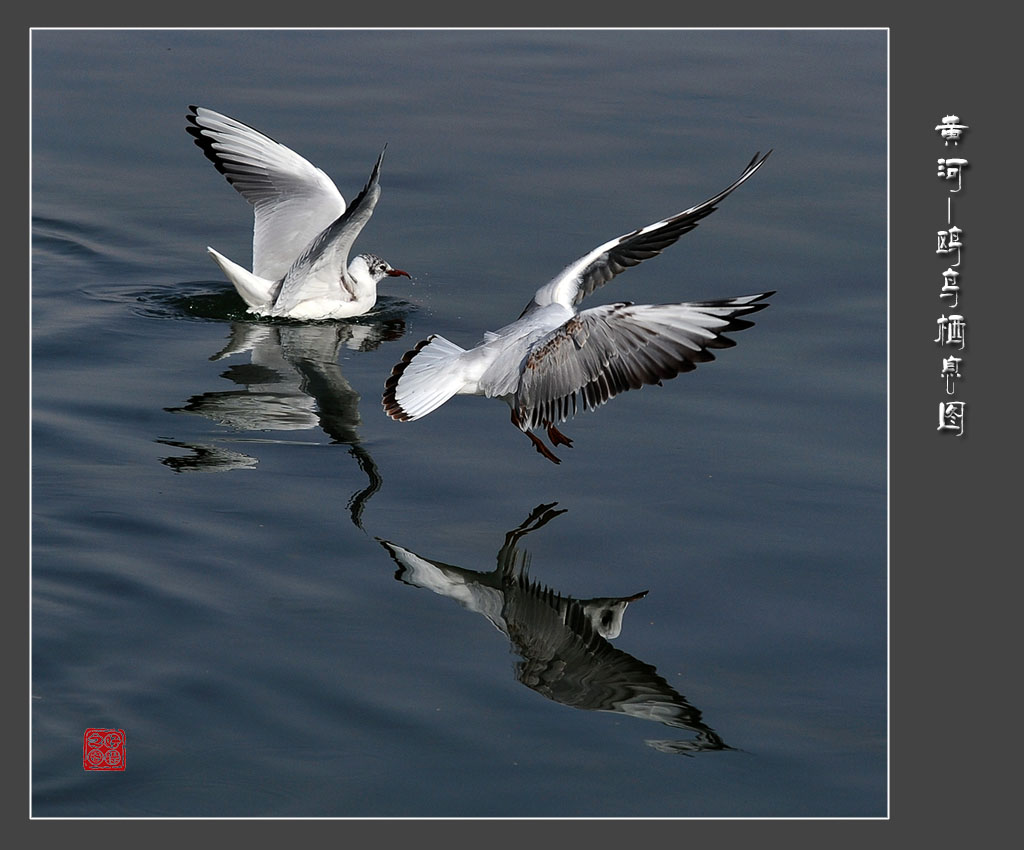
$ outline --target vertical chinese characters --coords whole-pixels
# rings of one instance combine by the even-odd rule
[[[950,310],[948,316],[944,311],[937,320],[938,334],[933,341],[943,348],[951,348],[958,352],[965,351],[967,321],[962,312],[951,312],[959,308],[961,283],[960,278],[961,253],[964,246],[964,230],[953,223],[953,197],[963,190],[964,170],[969,164],[967,159],[960,157],[943,157],[937,159],[937,177],[950,184],[947,190],[947,214],[946,227],[937,231],[937,254],[956,259],[941,273],[942,285],[938,296]],[[939,402],[939,414],[938,431],[963,436],[965,427],[966,402],[952,398],[948,398]],[[944,381],[946,396],[956,396],[958,382],[962,379],[963,356],[941,356],[940,378]],[[968,126],[960,123],[960,118],[953,114],[944,116],[935,129],[944,141],[944,145],[958,147]]]

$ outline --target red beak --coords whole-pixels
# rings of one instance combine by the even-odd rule
[[[411,279],[411,275],[409,275],[406,271],[398,269],[391,269],[386,272],[387,276],[403,276],[407,277]]]

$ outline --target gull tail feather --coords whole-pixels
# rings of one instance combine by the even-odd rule
[[[425,416],[447,401],[463,387],[465,382],[457,366],[460,357],[466,350],[436,334],[422,341],[409,351],[395,367],[386,382],[382,403],[388,416],[399,421],[411,421]]]
[[[230,260],[209,246],[207,251],[249,307],[256,307],[267,306],[272,299],[272,292],[275,282],[258,276]]]

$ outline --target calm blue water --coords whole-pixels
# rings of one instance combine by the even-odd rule
[[[886,315],[886,46],[884,32],[93,32],[35,32],[33,40],[33,657],[33,815],[54,816],[681,817],[878,817],[887,814]],[[694,204],[729,184],[756,151],[774,148],[770,161],[692,234],[591,297],[655,303],[779,290],[769,306],[715,363],[566,423],[576,445],[551,465],[510,424],[502,403],[462,397],[415,424],[389,421],[379,405],[384,380],[405,351],[433,331],[466,346],[516,317],[537,286],[598,243]],[[351,199],[386,141],[382,202],[359,242],[414,275],[388,285],[374,314],[349,323],[252,322],[204,248],[249,262],[251,213],[184,133],[188,103],[216,108],[260,128],[324,168]],[[125,729],[128,767],[122,772],[84,772],[81,740],[89,726]],[[605,637],[581,621],[605,611]]]

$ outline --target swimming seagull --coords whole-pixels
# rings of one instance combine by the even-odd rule
[[[349,254],[355,240],[372,215],[380,194],[379,173],[384,153],[383,149],[365,186],[349,207],[331,179],[320,169],[286,147],[239,121],[205,108],[190,106],[187,131],[225,179],[254,207],[253,266],[251,273],[208,246],[207,250],[247,304],[250,314],[308,320],[344,318],[367,313],[376,303],[377,285],[384,277],[410,276],[374,254],[362,253],[349,260]]]
[[[736,345],[722,334],[747,329],[754,323],[742,318],[769,306],[762,301],[775,291],[718,300],[652,305],[621,302],[578,311],[576,306],[583,298],[627,268],[659,254],[716,209],[717,204],[762,167],[770,152],[755,155],[735,183],[703,203],[604,243],[565,268],[537,292],[516,321],[494,332],[486,332],[480,344],[468,351],[435,333],[418,344],[395,366],[385,384],[382,402],[387,415],[400,422],[422,418],[458,393],[500,398],[510,405],[512,423],[529,437],[539,453],[555,463],[561,462],[531,429],[544,428],[553,446],[573,444],[555,425],[576,413],[579,402],[584,409],[594,409],[617,394],[649,384],[657,384],[715,358],[710,350]]]

